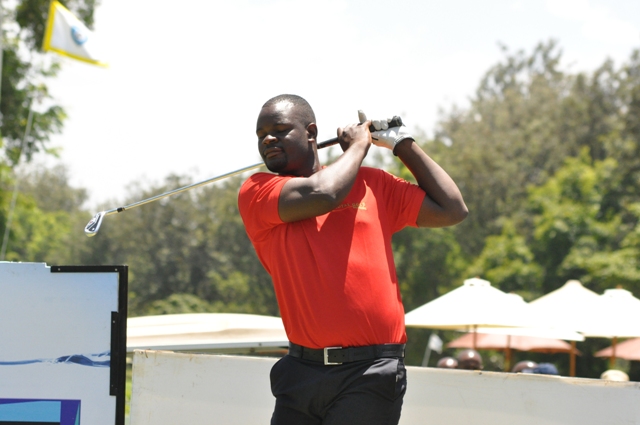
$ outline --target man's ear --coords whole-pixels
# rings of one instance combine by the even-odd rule
[[[317,134],[318,130],[317,129],[317,125],[314,123],[309,123],[306,128],[308,135],[308,140],[311,141],[312,139],[317,142]]]

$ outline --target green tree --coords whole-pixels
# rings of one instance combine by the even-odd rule
[[[459,286],[464,279],[463,272],[467,264],[464,260],[461,249],[451,229],[418,229],[411,228],[402,230],[393,237],[393,247],[397,273],[403,298],[405,310],[409,311]]]
[[[63,108],[53,103],[46,84],[47,79],[55,77],[60,68],[60,63],[54,55],[42,53],[42,46],[50,2],[49,0],[18,0],[11,9],[3,10],[3,48],[0,111],[2,115],[1,127],[4,150],[9,164],[15,164],[22,153],[28,160],[37,151],[51,152],[46,145],[51,134],[60,132],[66,115]],[[63,3],[90,28],[93,24],[93,16],[98,3],[94,0],[70,0]],[[33,107],[33,112],[31,129],[21,148],[29,111]]]
[[[601,161],[591,159],[588,148],[584,148],[580,156],[567,158],[563,167],[543,185],[531,188],[523,210],[514,215],[512,219],[506,220],[501,234],[487,237],[485,247],[468,272],[480,274],[502,289],[519,293],[528,299],[536,298],[557,288],[570,279],[577,279],[600,294],[606,289],[622,285],[631,290],[640,291],[640,233],[639,220],[640,204],[636,202],[627,205],[625,209],[609,208],[610,192],[617,189],[621,176],[617,161],[611,157]],[[628,220],[633,215],[636,220]]]
[[[470,210],[470,220],[458,226],[462,233],[456,232],[461,247],[470,246],[471,264],[466,273],[485,277],[502,290],[515,291],[529,300],[556,289],[570,279],[578,279],[597,293],[620,285],[640,295],[640,216],[640,53],[634,52],[628,62],[617,68],[608,60],[592,73],[566,74],[557,69],[560,53],[554,43],[539,45],[529,57],[523,53],[507,54],[507,58],[487,73],[468,111],[455,109],[446,116],[438,138],[455,149],[458,155],[442,158],[445,169],[462,176],[460,185]],[[597,377],[604,366],[604,361],[591,357],[594,350],[609,344],[606,340],[590,339],[578,345],[584,354],[578,361],[578,375]],[[561,367],[568,367],[562,357],[558,362]]]
[[[50,4],[49,0],[19,0],[10,4],[8,9],[3,6],[2,49],[2,67],[0,79],[0,232],[4,235],[10,214],[12,194],[16,178],[11,172],[20,161],[30,161],[35,152],[57,153],[47,145],[51,135],[60,132],[66,115],[64,109],[55,103],[50,95],[46,84],[49,79],[54,77],[61,67],[55,55],[43,54],[41,48]],[[15,233],[11,237],[7,259],[25,260],[34,253],[34,243],[38,240],[46,244],[44,234],[40,236],[35,222],[27,226],[25,214],[35,213],[37,206],[20,203],[26,201],[22,198],[17,205],[18,210],[23,207],[30,211],[17,212]],[[64,3],[91,27],[93,21],[93,15],[97,2],[93,0],[71,0]],[[25,246],[14,249],[15,244],[21,237],[30,237],[31,248],[25,250]],[[48,252],[48,248],[42,247],[41,252]],[[32,230],[27,231],[25,225]]]
[[[453,154],[443,158],[445,168],[457,176],[470,211],[468,219],[459,226],[459,234],[465,235],[464,249],[472,256],[476,256],[483,250],[486,236],[499,234],[505,218],[522,209],[530,186],[541,185],[562,166],[566,157],[576,156],[585,145],[594,159],[603,159],[610,153],[601,141],[602,137],[617,129],[622,115],[621,107],[630,108],[622,102],[621,75],[608,60],[592,74],[569,74],[559,69],[562,52],[553,40],[536,46],[530,54],[520,51],[513,53],[503,47],[506,58],[486,72],[468,109],[454,108],[443,116],[437,138],[452,147]],[[623,85],[628,91],[630,81]],[[634,61],[633,73],[638,71]]]
[[[544,292],[557,288],[569,278],[577,278],[598,292],[621,285],[639,290],[638,282],[640,276],[640,246],[637,242],[638,220],[625,223],[626,216],[637,214],[638,203],[630,204],[631,210],[611,210],[606,203],[610,189],[618,186],[620,177],[617,162],[612,158],[592,162],[586,150],[579,158],[569,158],[566,165],[545,185],[531,190],[530,207],[534,214],[532,247],[538,262],[545,268]]]
[[[74,258],[76,243],[74,233],[75,228],[81,229],[79,222],[84,216],[84,212],[81,208],[86,199],[86,190],[71,188],[68,179],[68,171],[62,165],[51,169],[41,169],[20,173],[17,178],[20,183],[20,189],[16,204],[6,258],[10,261],[25,261],[46,262],[50,264],[78,264],[78,258]]]
[[[526,299],[530,300],[539,296],[540,283],[544,275],[543,268],[537,263],[525,237],[518,232],[513,222],[508,221],[503,225],[502,234],[487,237],[484,249],[467,271],[468,276],[481,276],[491,282],[495,286],[500,288],[504,291],[517,293]]]
[[[210,304],[198,297],[192,294],[173,294],[165,299],[151,302],[146,308],[143,315],[183,314],[190,313],[205,313],[215,311]]]
[[[197,189],[128,211],[121,216],[110,216],[105,220],[99,233],[83,244],[82,264],[128,264],[130,272],[130,305],[132,314],[137,315],[159,310],[170,311],[169,306],[179,306],[172,310],[191,305],[198,311],[203,308],[208,311],[250,313],[277,315],[278,311],[270,278],[263,269],[248,239],[237,208],[237,193],[242,179],[229,179],[222,183]],[[134,188],[127,204],[191,183],[186,177],[170,176],[164,185],[146,190]],[[184,303],[184,296],[178,294],[188,294],[203,301],[194,305],[192,297]]]

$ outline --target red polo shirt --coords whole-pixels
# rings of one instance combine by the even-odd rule
[[[391,245],[392,234],[407,226],[415,226],[418,213],[425,195],[422,189],[379,169],[361,167],[353,187],[343,203],[328,214],[291,223],[284,223],[278,215],[278,199],[284,183],[290,178],[267,173],[255,173],[241,187],[239,195],[239,209],[248,234],[263,265],[272,278],[283,322],[290,341],[311,348],[358,346],[406,342],[404,312],[397,280]]]

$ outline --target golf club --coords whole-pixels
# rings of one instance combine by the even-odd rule
[[[243,168],[196,183],[166,192],[134,203],[124,206],[104,211],[98,212],[89,222],[85,227],[85,234],[89,237],[94,236],[100,228],[105,216],[119,213],[149,203],[174,195],[236,175],[261,167],[265,164],[261,162]],[[329,147],[338,143],[337,137],[316,144],[318,149]],[[389,127],[395,127],[402,126],[402,121],[400,117],[394,116],[389,122]],[[372,125],[369,130],[375,131]]]

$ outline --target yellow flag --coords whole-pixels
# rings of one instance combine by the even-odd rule
[[[103,66],[107,66],[107,63],[101,60],[101,52],[99,42],[94,39],[94,35],[86,26],[58,1],[52,0],[51,2],[43,46],[43,51],[53,51],[68,57],[96,65]]]

